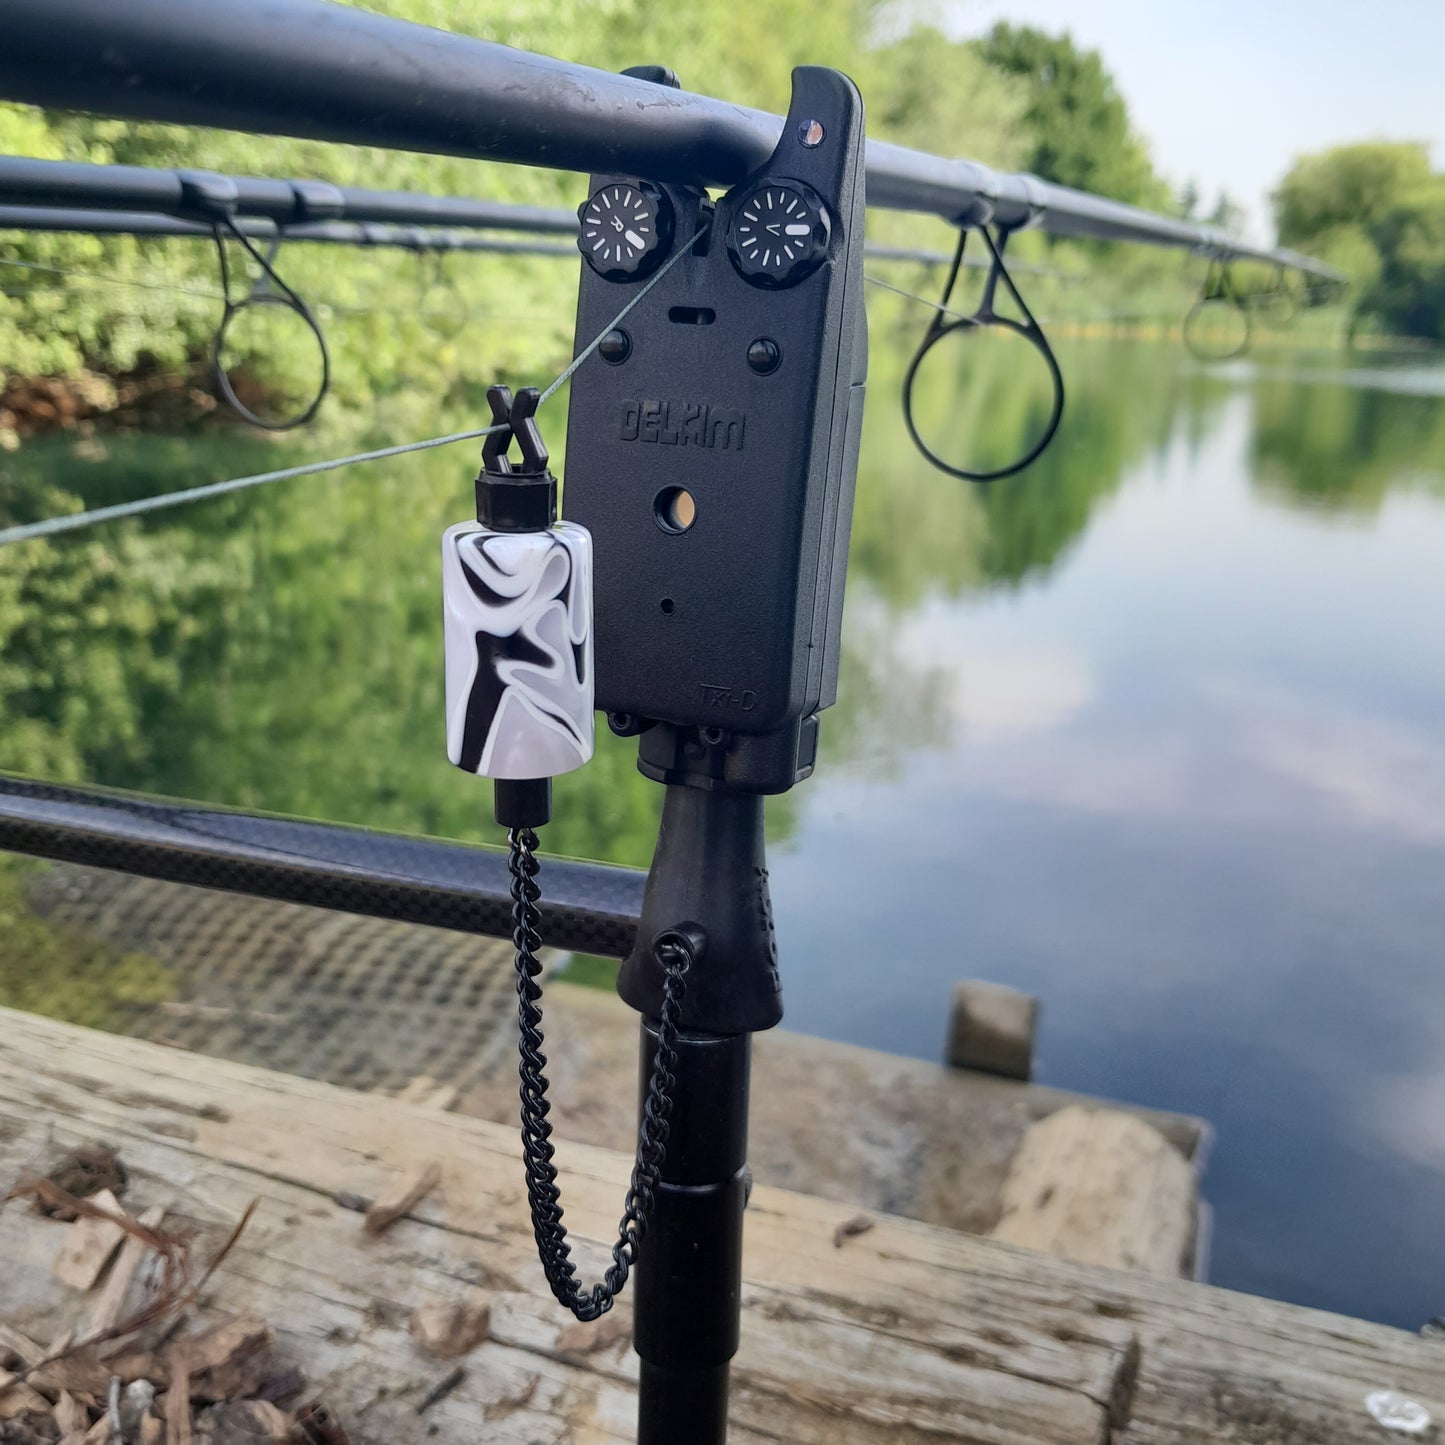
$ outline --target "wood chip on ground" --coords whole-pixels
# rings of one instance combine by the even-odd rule
[[[86,1215],[67,1225],[53,1268],[56,1277],[72,1288],[83,1291],[90,1289],[96,1284],[125,1237],[124,1213],[115,1195],[107,1188],[95,1194],[90,1201],[105,1217]]]
[[[393,1192],[381,1197],[366,1210],[364,1228],[368,1235],[379,1235],[423,1201],[441,1183],[442,1173],[439,1163],[432,1161],[416,1174],[402,1181]]]
[[[410,1330],[414,1339],[432,1354],[443,1359],[457,1358],[470,1352],[488,1337],[491,1319],[490,1305],[479,1296],[473,1295],[464,1300],[428,1302],[414,1310],[410,1320]]]

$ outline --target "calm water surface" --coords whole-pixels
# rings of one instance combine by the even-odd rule
[[[771,807],[775,895],[790,1027],[931,1059],[940,1053],[949,984],[966,975],[1011,982],[1044,1000],[1040,1077],[1053,1084],[1205,1116],[1218,1132],[1204,1186],[1214,1212],[1213,1281],[1413,1327],[1445,1309],[1439,1223],[1445,1216],[1445,368],[1286,353],[1207,372],[1165,347],[1082,342],[1063,353],[1071,404],[1058,444],[1025,479],[975,491],[915,459],[898,420],[888,336],[879,339],[850,575],[843,700],[828,716],[818,776]],[[442,760],[436,537],[468,505],[468,459],[457,452],[295,485],[0,559],[0,767],[414,831],[487,839],[484,796]],[[273,464],[284,452],[241,437],[38,444],[0,460],[0,484],[11,516],[40,515],[75,495],[93,503]],[[609,739],[594,767],[560,786],[553,849],[644,864],[650,853],[656,790],[633,774],[630,749]],[[1003,369],[957,398],[927,398],[939,436],[1026,435],[1042,403]]]

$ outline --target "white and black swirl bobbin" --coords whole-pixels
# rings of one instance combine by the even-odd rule
[[[544,779],[574,770],[589,761],[594,751],[594,696],[591,603],[592,540],[585,528],[564,521],[537,532],[498,532],[471,521],[451,526],[443,536],[443,569],[447,739],[449,761],[467,771],[497,779]]]

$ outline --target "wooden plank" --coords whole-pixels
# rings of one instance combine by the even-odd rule
[[[217,1236],[255,1194],[263,1207],[213,1289],[227,1308],[264,1317],[342,1415],[363,1421],[367,1437],[468,1442],[485,1416],[491,1441],[630,1440],[635,1366],[622,1340],[585,1356],[565,1347],[570,1320],[549,1299],[534,1255],[513,1129],[0,1011],[0,1181],[74,1144],[99,1137],[119,1148],[134,1181],[128,1208],[157,1204]],[[1397,1331],[1190,1284],[1080,1266],[890,1216],[836,1248],[833,1235],[855,1207],[759,1187],[749,1208],[743,1336],[733,1407],[734,1440],[1071,1445],[1197,1445],[1211,1441],[1333,1445],[1375,1438],[1362,1398],[1372,1388],[1399,1388],[1445,1419],[1440,1347]],[[406,1336],[410,1311],[429,1300],[455,1298],[461,1286],[481,1288],[493,1302],[492,1338],[468,1359],[467,1379],[419,1421],[410,1406],[437,1373]],[[22,1262],[0,1288],[0,1319],[35,1336],[51,1329],[56,1286],[48,1274],[55,1227],[13,1204],[0,1213],[0,1258]],[[559,1150],[569,1222],[585,1240],[607,1239],[614,1227],[630,1161],[610,1152],[565,1142]],[[382,1239],[363,1240],[356,1216],[329,1199],[339,1189],[373,1196],[431,1159],[444,1159],[442,1188]],[[588,1273],[600,1270],[606,1251],[594,1243],[581,1249]]]

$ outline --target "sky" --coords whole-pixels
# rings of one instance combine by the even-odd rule
[[[1177,186],[1194,177],[1209,207],[1222,187],[1249,209],[1248,232],[1256,241],[1273,237],[1267,196],[1298,154],[1372,137],[1432,142],[1435,168],[1445,168],[1445,88],[1440,77],[1445,48],[1445,0],[1212,0],[942,0],[946,28],[958,38],[979,34],[1000,18],[1071,33],[1079,44],[1100,50],[1154,156],[1157,168]]]

